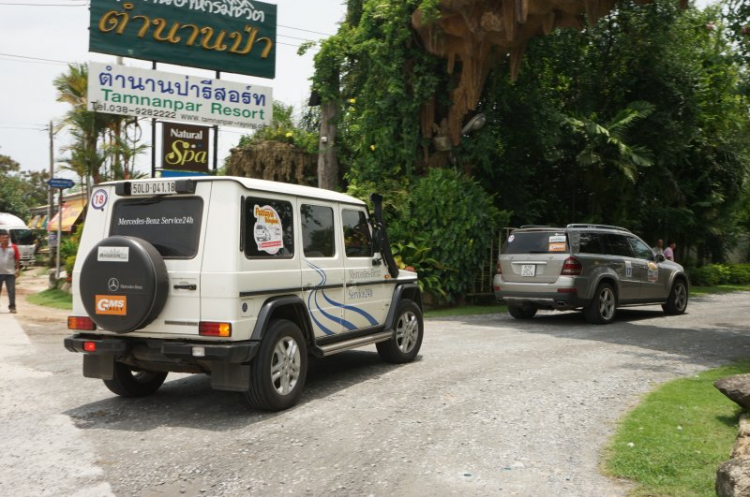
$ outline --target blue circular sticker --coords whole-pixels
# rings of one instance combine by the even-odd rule
[[[92,208],[102,210],[106,204],[108,200],[108,195],[105,189],[97,189],[92,195],[91,200],[91,204]]]

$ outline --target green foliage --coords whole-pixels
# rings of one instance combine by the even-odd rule
[[[750,161],[750,123],[747,98],[741,94],[742,77],[747,71],[738,65],[734,48],[718,30],[706,29],[722,15],[718,9],[679,11],[675,1],[659,0],[648,6],[621,2],[612,14],[582,33],[564,29],[531,41],[518,82],[508,80],[506,64],[492,70],[478,107],[487,117],[487,126],[465,138],[455,155],[458,164],[471,169],[477,179],[496,188],[498,208],[512,212],[511,225],[592,221],[626,226],[649,240],[674,238],[679,247],[697,249],[701,261],[719,262],[743,224],[738,212],[750,212],[747,196],[748,168]]]
[[[429,255],[433,248],[427,246],[427,241],[423,236],[417,235],[405,243],[392,243],[392,249],[395,261],[400,269],[409,268],[417,272],[419,278],[418,283],[423,292],[429,292],[439,297],[444,298],[448,296],[447,291],[443,287],[443,279],[446,274],[450,274],[451,270]]]
[[[21,171],[19,164],[9,156],[0,155],[0,212],[8,212],[24,220],[28,220],[30,206],[47,203],[47,195],[48,187],[45,182],[49,177],[48,172],[33,172]]]
[[[357,24],[343,23],[336,35],[324,41],[315,58],[315,73],[312,86],[324,102],[338,102],[340,106],[339,119],[338,157],[343,166],[348,168],[347,178],[352,182],[380,182],[399,177],[411,177],[420,172],[415,170],[418,154],[423,143],[420,128],[420,112],[422,105],[432,97],[445,76],[445,63],[425,52],[416,34],[411,27],[411,16],[422,1],[367,0],[361,3],[361,15],[349,16]]]
[[[435,169],[417,182],[406,198],[406,204],[402,204],[389,224],[389,232],[392,241],[407,246],[410,240],[416,239],[414,252],[424,254],[428,239],[434,244],[428,254],[439,264],[426,265],[426,276],[433,277],[439,281],[440,294],[449,302],[459,298],[471,287],[475,273],[485,260],[494,236],[507,219],[494,207],[492,198],[476,181],[449,169]]]
[[[60,259],[68,276],[72,275],[80,242],[80,240],[83,230],[84,223],[82,223],[77,226],[72,234],[67,238],[63,240],[60,246]]]
[[[279,101],[273,101],[273,116],[271,124],[261,128],[251,135],[243,135],[237,146],[242,147],[265,141],[273,141],[291,144],[310,154],[317,154],[319,137],[317,132],[310,130],[315,126],[306,126],[311,117],[307,116],[301,124],[296,124],[294,118],[294,107]],[[224,161],[224,171],[228,163],[229,156]],[[217,175],[224,175],[222,171]]]
[[[700,267],[690,268],[688,272],[692,285],[701,286],[732,285],[746,285],[750,284],[750,264],[736,264],[732,265],[718,264],[711,264]]]

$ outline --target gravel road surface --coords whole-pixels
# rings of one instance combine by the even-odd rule
[[[629,485],[600,475],[601,452],[623,414],[657,384],[750,356],[750,292],[692,299],[685,316],[666,317],[658,305],[621,310],[614,325],[588,326],[580,313],[541,313],[531,321],[517,321],[505,314],[427,320],[422,352],[416,362],[398,367],[381,362],[373,347],[313,361],[301,404],[283,413],[262,413],[246,408],[241,394],[213,391],[205,376],[171,375],[156,395],[138,400],[115,398],[100,381],[81,377],[81,356],[63,350],[66,313],[21,304],[16,318],[8,314],[4,296],[0,313],[0,445],[0,495],[144,496],[327,495],[335,496],[510,495],[533,496],[624,496]]]

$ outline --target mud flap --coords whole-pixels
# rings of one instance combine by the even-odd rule
[[[234,391],[243,392],[248,390],[250,385],[250,365],[234,364],[223,362],[213,361],[211,364],[211,385],[213,389],[217,390]]]
[[[114,355],[110,354],[103,354],[91,355],[87,354],[83,356],[83,377],[96,378],[105,380],[109,380],[113,379],[114,373]]]

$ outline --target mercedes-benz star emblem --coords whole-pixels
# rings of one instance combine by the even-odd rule
[[[113,292],[117,291],[118,290],[120,285],[118,280],[116,279],[118,278],[110,278],[108,281],[108,289]]]

